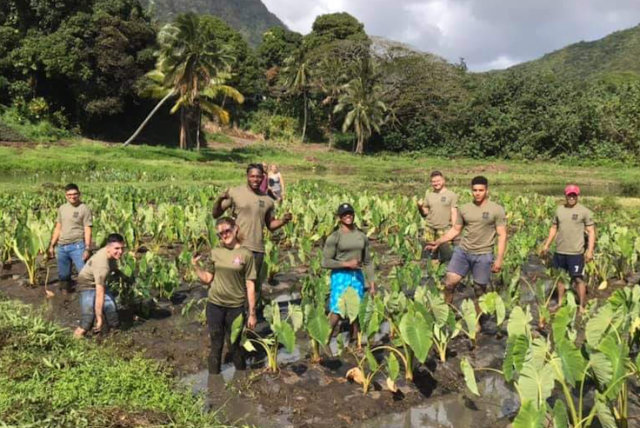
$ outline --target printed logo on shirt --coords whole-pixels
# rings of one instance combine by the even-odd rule
[[[76,218],[80,217],[79,216],[79,212],[77,211],[76,211],[73,213],[73,217]]]
[[[489,217],[490,213],[488,212],[483,212],[482,214],[482,218],[486,220],[490,218]]]
[[[263,200],[259,200],[259,206],[260,208],[264,208],[265,206],[265,201]]]
[[[446,196],[442,196],[441,199],[441,201],[442,203],[446,202]]]
[[[233,265],[237,266],[241,266],[243,262],[242,258],[240,256],[236,256],[233,260]]]
[[[572,219],[573,221],[577,221],[578,219],[578,214],[572,214]]]

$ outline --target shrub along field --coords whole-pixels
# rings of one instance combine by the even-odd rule
[[[44,259],[57,207],[63,200],[62,185],[76,180],[94,214],[94,240],[98,244],[113,231],[124,234],[129,252],[122,259],[121,268],[134,282],[112,284],[121,306],[143,314],[151,303],[174,302],[174,317],[198,318],[204,299],[175,299],[187,289],[199,286],[188,264],[192,256],[218,245],[211,210],[214,197],[229,185],[243,183],[244,164],[254,161],[278,162],[288,183],[286,198],[277,213],[291,212],[294,220],[269,239],[265,258],[267,279],[273,283],[293,274],[288,293],[300,296],[283,301],[274,298],[264,309],[268,326],[259,333],[235,331],[255,356],[254,367],[263,367],[262,376],[295,370],[277,356],[302,351],[296,367],[337,358],[355,384],[350,387],[370,398],[381,386],[396,398],[401,385],[413,404],[429,401],[413,379],[426,370],[439,380],[443,370],[467,383],[469,399],[480,393],[476,379],[498,373],[517,396],[520,407],[500,417],[513,420],[516,427],[539,426],[552,417],[556,426],[590,426],[596,418],[603,427],[632,426],[638,410],[630,399],[640,372],[638,329],[640,325],[640,287],[636,285],[640,244],[640,219],[635,200],[611,195],[623,191],[639,173],[631,169],[549,164],[418,158],[385,155],[363,158],[302,148],[273,150],[258,145],[242,149],[198,153],[147,147],[116,148],[96,143],[76,143],[61,146],[1,149],[4,174],[0,199],[0,255],[4,266],[22,265],[25,286],[38,287],[55,276]],[[129,403],[122,411],[150,409],[139,418],[141,426],[211,417],[179,406],[197,406],[196,401],[181,402],[151,362],[135,358],[103,375],[115,384],[127,384],[131,394],[142,394],[138,376],[146,370],[159,379],[152,402],[129,400],[122,394],[110,401],[85,397],[77,387],[61,407],[47,400],[18,406],[13,402],[44,376],[64,376],[68,369],[81,370],[99,351],[91,345],[72,343],[61,329],[41,321],[20,308],[2,312],[2,347],[13,351],[3,354],[3,367],[16,366],[21,375],[9,377],[9,394],[0,400],[0,415],[10,423],[26,423],[48,417],[83,417],[106,403]],[[475,333],[479,320],[468,292],[459,293],[453,308],[445,304],[441,296],[443,269],[428,269],[422,254],[422,221],[414,205],[427,188],[428,170],[442,169],[463,201],[469,200],[466,182],[475,174],[487,175],[492,186],[492,199],[506,207],[509,239],[504,269],[494,279],[494,289],[480,300],[480,308],[496,322],[487,332]],[[337,352],[326,347],[330,330],[324,305],[329,291],[326,272],[321,269],[321,246],[335,225],[334,210],[343,200],[354,203],[356,220],[372,241],[379,292],[360,301],[347,293],[341,303],[351,320],[358,319],[363,328],[357,340],[364,352],[355,352],[338,335]],[[558,199],[525,188],[558,189],[568,181],[578,181],[587,196],[597,191],[603,194],[582,201],[595,212],[598,235],[595,258],[587,267],[590,300],[585,314],[579,315],[572,293],[554,315],[549,311],[550,295],[564,275],[549,269],[535,254],[546,236]],[[486,366],[482,336],[488,336],[502,347],[502,357]],[[403,405],[390,402],[383,412],[397,412]],[[19,287],[16,282],[5,281],[2,288]],[[369,416],[350,415],[360,421]],[[241,389],[236,394],[252,397]]]

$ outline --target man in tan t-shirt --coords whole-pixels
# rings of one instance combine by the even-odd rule
[[[453,192],[449,190],[445,187],[445,179],[443,175],[440,171],[433,171],[430,175],[430,180],[432,188],[432,192],[427,192],[424,199],[417,202],[418,209],[422,217],[426,218],[426,223],[425,238],[426,242],[432,242],[446,233],[456,222],[458,196]],[[448,263],[452,256],[452,247],[451,242],[444,242],[438,248],[435,263]]]
[[[114,233],[107,236],[107,244],[90,258],[78,275],[78,287],[80,296],[81,316],[80,325],[74,332],[74,337],[79,338],[85,335],[95,322],[94,332],[100,332],[104,324],[104,320],[106,317],[107,325],[111,328],[119,326],[117,310],[114,297],[110,294],[107,288],[108,279],[119,272],[117,262],[123,253],[124,245],[124,239],[121,235]]]
[[[259,190],[265,173],[261,164],[250,164],[247,169],[247,184],[228,189],[215,201],[212,216],[217,219],[228,209],[232,207],[232,215],[238,226],[242,245],[253,253],[255,269],[259,278],[263,278],[260,274],[264,258],[265,249],[263,231],[265,227],[272,232],[288,223],[292,217],[290,213],[285,213],[282,219],[273,218],[274,200]],[[261,283],[259,279],[256,283],[256,291],[258,302],[261,289]]]
[[[463,205],[459,208],[455,225],[443,236],[427,246],[431,249],[437,249],[442,243],[450,241],[459,235],[464,227],[465,232],[462,238],[460,246],[455,248],[452,258],[448,265],[444,295],[447,303],[452,304],[454,290],[458,283],[471,271],[473,278],[476,297],[476,308],[479,313],[477,300],[486,290],[486,286],[490,283],[491,272],[498,273],[501,269],[503,263],[507,240],[506,219],[504,208],[488,199],[488,180],[482,176],[477,176],[471,181],[474,202]],[[497,237],[497,254],[494,261],[493,251]]]
[[[547,239],[542,250],[543,255],[547,253],[552,243],[556,239],[556,250],[553,257],[553,266],[558,269],[566,270],[570,276],[572,285],[577,289],[578,293],[581,311],[584,311],[586,303],[586,285],[583,278],[584,265],[593,259],[596,232],[592,212],[577,201],[581,189],[576,185],[567,185],[564,192],[566,200],[564,205],[558,207]],[[558,282],[558,306],[561,305],[565,292],[565,285]],[[588,238],[586,253],[584,246],[584,237],[586,231]]]
[[[54,258],[56,244],[57,246],[57,255],[58,275],[60,283],[59,288],[64,292],[71,290],[71,263],[75,265],[76,271],[80,272],[90,255],[92,228],[92,212],[80,199],[81,195],[77,185],[71,183],[65,186],[65,195],[67,203],[59,207],[55,226],[48,250],[49,258]],[[49,298],[55,295],[45,285],[45,292]]]

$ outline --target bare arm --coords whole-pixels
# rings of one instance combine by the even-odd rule
[[[588,262],[592,260],[594,252],[596,236],[595,225],[591,225],[586,227],[586,229],[588,236],[588,243],[587,250],[585,254],[585,262]]]
[[[277,219],[272,217],[272,210],[269,210],[266,214],[266,219],[267,228],[272,232],[280,228],[290,222],[293,216],[289,213],[284,214],[282,219]]]
[[[229,196],[229,190],[227,189],[224,193],[219,196],[214,203],[212,212],[212,216],[216,219],[222,216],[224,212],[230,205]],[[228,200],[229,202],[224,202]]]
[[[198,263],[201,257],[202,256],[197,256],[193,258],[192,259],[192,264],[194,267],[196,274],[202,283],[206,284],[207,285],[211,284],[214,278],[214,274],[204,270],[200,267]]]
[[[500,226],[496,226],[496,232],[498,236],[497,257],[493,264],[492,269],[493,272],[499,272],[503,264],[506,247],[507,239],[507,232],[506,225],[502,225]]]
[[[457,221],[458,211],[457,207],[453,206],[452,205],[451,212],[451,224],[454,225],[455,225]]]
[[[90,226],[85,226],[84,229],[84,237],[85,249],[83,253],[83,257],[84,261],[87,261],[89,257],[92,240],[92,227]]]
[[[49,255],[52,259],[54,256],[54,247],[56,246],[60,236],[61,230],[61,224],[60,222],[56,222],[56,224],[52,233],[50,244],[48,249]]]
[[[417,203],[417,207],[420,214],[423,218],[427,216],[429,212],[429,207],[421,200],[420,199]]]
[[[543,255],[547,253],[551,245],[555,239],[557,234],[558,228],[557,224],[553,224],[550,229],[549,232],[548,237],[543,247],[542,252]]]
[[[459,224],[454,224],[451,229],[450,229],[441,237],[435,241],[431,243],[427,244],[425,248],[429,250],[434,251],[442,244],[450,241],[456,238],[461,232],[463,226]]]
[[[255,285],[255,281],[251,280],[246,280],[247,297],[248,305],[248,315],[247,328],[254,329],[257,323],[256,308],[256,300]]]

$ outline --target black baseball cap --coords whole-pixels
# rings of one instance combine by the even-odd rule
[[[348,203],[343,203],[338,207],[337,216],[341,216],[348,213],[354,214],[355,212],[353,206]]]

